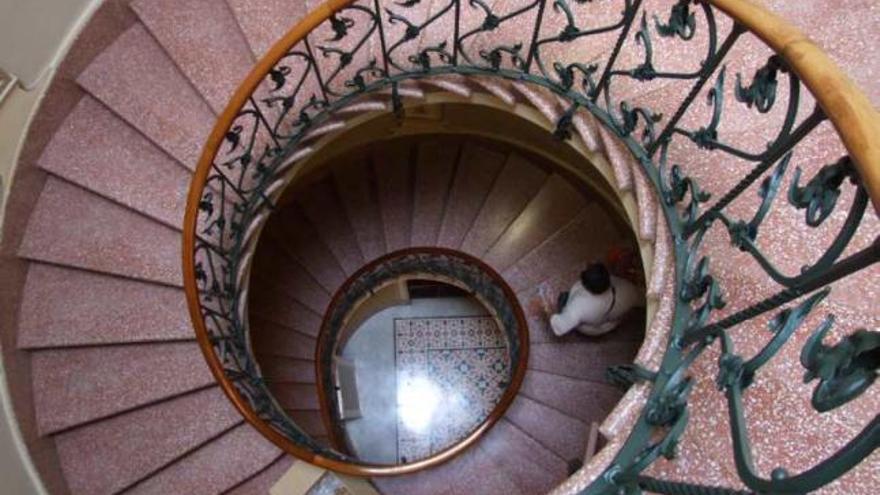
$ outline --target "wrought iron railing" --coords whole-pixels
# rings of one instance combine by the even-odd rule
[[[360,464],[314,443],[281,412],[258,375],[248,343],[246,309],[249,265],[258,231],[290,177],[304,144],[344,108],[365,100],[389,101],[392,111],[403,114],[405,85],[421,79],[477,76],[531,85],[568,103],[557,124],[556,136],[570,138],[575,114],[586,113],[625,143],[660,198],[663,215],[673,239],[675,293],[674,314],[667,348],[659,370],[625,369],[615,375],[650,381],[651,392],[643,411],[607,470],[587,487],[585,493],[636,493],[645,488],[660,493],[739,493],[735,490],[653,478],[644,472],[660,457],[672,458],[688,423],[693,364],[710,350],[719,353],[717,384],[726,396],[737,474],[748,490],[764,493],[803,493],[824,487],[874,451],[880,442],[880,422],[876,415],[854,439],[814,466],[798,474],[778,470],[763,478],[754,466],[742,398],[774,357],[827,295],[831,284],[860,272],[880,259],[877,223],[868,203],[880,204],[880,150],[873,139],[880,135],[880,118],[868,101],[813,44],[783,21],[745,0],[654,2],[640,0],[424,1],[334,0],[318,8],[272,48],[238,90],[207,143],[192,186],[185,224],[184,271],[191,313],[202,348],[218,380],[248,421],[288,452],[336,470],[362,475],[398,472]],[[860,329],[829,346],[822,341],[835,321],[829,316],[804,344],[801,360],[808,380],[818,380],[811,402],[818,412],[842,407],[867,390],[877,375],[880,332]],[[732,246],[720,254],[738,263],[752,263],[776,292],[725,302],[725,285],[708,256],[709,237],[720,231],[728,233]],[[813,171],[804,185],[797,171],[787,187],[788,208],[804,211],[793,241],[803,247],[784,256],[761,248],[772,214],[787,169],[797,164]],[[737,348],[737,329],[775,311],[767,339],[752,336],[758,351],[748,359]],[[835,142],[821,148],[841,151],[824,166],[816,166],[816,143],[831,136]],[[818,240],[818,232],[831,232],[827,247]],[[835,207],[849,201],[848,213]]]

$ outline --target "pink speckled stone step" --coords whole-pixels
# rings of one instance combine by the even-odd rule
[[[374,151],[373,156],[374,173],[377,178],[377,192],[386,245],[389,252],[409,247],[411,236],[413,199],[412,180],[413,168],[411,164],[412,152],[411,147],[397,145],[379,147]]]
[[[455,481],[459,471],[459,464],[461,457],[427,470],[419,471],[410,475],[402,476],[378,477],[371,479],[372,483],[376,486],[382,495],[459,495]]]
[[[296,330],[306,334],[316,333],[321,324],[321,313],[315,311],[291,298],[286,292],[276,290],[269,284],[261,284],[258,280],[252,287],[249,299],[249,308],[250,314],[259,316],[276,323]]]
[[[543,185],[540,190],[488,251],[485,256],[485,261],[499,271],[504,271],[575,217],[586,204],[585,198],[563,178],[557,175],[551,175]]]
[[[318,396],[317,386],[313,384],[273,383],[268,386],[274,397],[285,410],[319,410],[320,406]]]
[[[499,467],[507,473],[508,477],[518,485],[523,493],[528,494],[545,493],[567,476],[567,462],[543,446],[506,419],[502,419],[493,427],[479,443],[477,447],[488,453]]]
[[[447,201],[447,206],[438,236],[438,245],[458,249],[470,229],[482,206],[485,197],[491,189],[506,160],[506,156],[501,153],[471,144],[464,144],[460,160]]]
[[[647,289],[647,296],[656,298],[661,296],[663,290],[666,285],[666,277],[672,276],[673,266],[672,268],[673,261],[671,258],[673,250],[672,239],[662,208],[657,207],[656,210],[656,217],[657,232],[654,246],[653,261]]]
[[[582,459],[585,450],[589,426],[581,421],[519,394],[504,417],[520,428],[546,448],[552,451],[565,460]]]
[[[633,184],[631,164],[630,163],[632,159],[631,155],[622,143],[615,137],[611,133],[604,125],[598,125],[598,132],[607,158],[613,171],[617,188],[621,191],[627,191],[632,189]]]
[[[251,287],[254,294],[271,288],[284,291],[291,298],[297,301],[319,315],[323,314],[324,310],[330,302],[330,295],[306,272],[304,268],[276,246],[271,243],[261,245],[256,255],[253,267]]]
[[[562,113],[556,99],[545,93],[545,91],[536,85],[524,82],[517,82],[512,85],[520,94],[524,96],[531,106],[535,107],[551,124],[555,125]]]
[[[190,339],[194,338],[183,291],[179,289],[33,262],[29,269],[18,322],[18,346],[22,348],[53,347],[149,341]]]
[[[180,234],[168,227],[71,184],[49,177],[31,218],[19,249],[19,255],[27,258],[174,285],[182,285],[180,269]]]
[[[346,274],[350,275],[362,266],[364,260],[353,232],[351,225],[331,180],[323,180],[308,186],[299,196],[299,203],[302,207],[307,217],[315,228],[319,237],[334,255]]]
[[[128,493],[142,495],[152,494],[159,495],[166,495],[170,493],[185,493],[195,495],[212,495],[223,492],[245,480],[271,463],[279,456],[281,451],[248,424],[243,424],[190,454],[131,489]]]
[[[471,448],[463,453],[457,462],[458,472],[454,483],[457,494],[492,494],[523,495],[524,493],[517,484],[500,465],[496,463],[492,455],[480,448]]]
[[[55,134],[38,161],[40,167],[112,200],[118,202],[178,229],[182,222],[191,174],[137,131],[121,120],[95,99],[85,96],[69,115],[62,126]]]
[[[141,20],[192,83],[200,92],[217,113],[222,112],[232,94],[248,73],[254,62],[254,58],[234,16],[224,0],[136,0],[130,5]]]
[[[415,172],[415,178],[411,246],[431,246],[435,245],[446,205],[446,201],[458,158],[459,148],[457,144],[433,141],[429,141],[418,145],[418,160]]]
[[[632,161],[632,173],[638,207],[638,232],[640,239],[647,241],[653,241],[656,235],[657,207],[657,200],[654,194],[646,176],[638,163]]]
[[[461,249],[475,256],[482,256],[504,232],[509,225],[518,217],[541,188],[548,176],[544,171],[517,154],[511,154],[487,196],[479,213],[462,244]]]
[[[268,494],[270,489],[290,470],[296,460],[292,457],[283,454],[279,458],[266,468],[258,472],[250,478],[224,493],[224,495],[264,495]]]
[[[316,343],[313,337],[301,334],[293,330],[280,326],[269,321],[251,317],[251,336],[255,354],[291,357],[301,359],[313,359]]]
[[[267,241],[270,237],[279,248],[289,254],[300,263],[328,293],[334,292],[342,283],[345,279],[346,275],[336,258],[321,241],[317,231],[297,204],[286,205],[272,216],[265,230]]]
[[[608,384],[580,380],[530,369],[526,374],[520,393],[535,401],[551,407],[570,416],[578,419],[587,424],[594,422],[600,423],[607,414],[611,411],[622,396],[621,392],[616,388]]]
[[[590,342],[539,343],[531,345],[529,360],[529,368],[572,378],[604,383],[605,370],[609,366],[631,362],[637,347],[632,342],[604,342],[600,345]]]
[[[228,4],[234,13],[254,54],[259,57],[263,54],[304,16],[307,11],[304,2],[291,2],[287,0],[228,0]]]
[[[335,167],[334,172],[336,186],[364,259],[368,262],[381,256],[386,253],[385,237],[373,173],[371,168],[366,160],[354,160]]]
[[[267,381],[276,382],[316,383],[316,371],[314,362],[310,359],[300,359],[278,356],[262,355],[257,361],[259,365],[263,376]]]
[[[288,410],[287,413],[297,426],[311,436],[326,436],[327,433],[323,421],[321,412],[317,410]]]
[[[77,79],[79,84],[187,167],[194,169],[203,146],[215,120],[214,113],[143,26],[139,24],[132,27],[101,53]]]
[[[46,434],[148,404],[155,401],[189,391],[213,383],[213,378],[196,343],[183,342],[94,347],[38,351],[32,354],[34,402],[40,432]]]
[[[95,495],[116,493],[162,467],[242,421],[241,416],[218,387],[212,387],[59,434],[54,438],[65,476],[72,492]]]

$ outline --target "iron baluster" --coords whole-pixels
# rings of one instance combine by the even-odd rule
[[[631,4],[627,2],[624,18],[624,24],[606,65],[593,93],[588,95],[594,103],[602,91],[605,90],[610,78],[612,69],[635,18],[637,12],[641,5],[641,0],[634,0]]]
[[[540,0],[536,19],[529,47],[526,61],[523,70],[526,73],[530,72],[531,65],[536,51],[537,51],[537,42],[546,5],[546,0]]]

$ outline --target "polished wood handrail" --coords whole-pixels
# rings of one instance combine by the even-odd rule
[[[818,104],[835,127],[840,138],[854,162],[863,183],[872,200],[876,212],[880,215],[880,115],[868,98],[818,46],[796,27],[752,0],[709,0],[710,4],[718,8],[759,38],[783,58],[815,97]]]

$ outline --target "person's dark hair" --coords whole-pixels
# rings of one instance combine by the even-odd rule
[[[610,275],[608,270],[603,263],[591,263],[581,274],[581,281],[583,285],[590,293],[597,294],[601,294],[608,290],[611,284]]]

